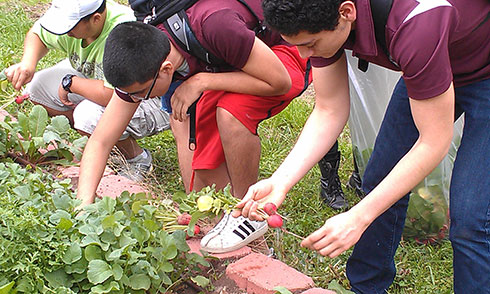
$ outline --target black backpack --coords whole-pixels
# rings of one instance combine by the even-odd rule
[[[168,32],[172,37],[179,47],[191,55],[196,57],[207,64],[212,68],[227,66],[226,62],[215,56],[202,46],[195,36],[190,26],[185,10],[195,4],[199,0],[128,0],[137,20],[152,25],[163,24]],[[257,19],[257,25],[254,29],[256,35],[264,34],[266,28],[263,22],[244,0],[236,0],[248,9],[251,14]]]
[[[389,59],[391,63],[397,67],[399,66],[392,58],[387,47],[386,40],[386,35],[385,35],[387,20],[392,6],[393,0],[370,0],[370,5],[373,21],[375,32],[375,37],[376,41],[380,44],[381,48],[386,55]],[[358,69],[366,73],[369,64],[366,60],[359,58],[358,63]]]

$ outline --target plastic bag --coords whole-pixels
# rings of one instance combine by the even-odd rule
[[[353,147],[353,153],[361,175],[363,175],[374,146],[376,136],[378,132],[394,87],[401,76],[399,72],[392,71],[370,63],[368,71],[364,73],[357,68],[358,59],[347,52],[351,102],[349,125]],[[428,176],[411,191],[404,232],[404,237],[414,238],[422,243],[433,242],[444,238],[447,234],[449,222],[448,208],[449,198],[449,187],[454,160],[461,138],[464,120],[461,118],[455,123],[453,140],[448,154],[432,173]]]

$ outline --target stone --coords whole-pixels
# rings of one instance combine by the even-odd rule
[[[226,270],[227,276],[234,281],[241,288],[246,290],[248,294],[275,294],[274,288],[280,286],[284,287],[293,292],[303,291],[308,289],[314,287],[314,283],[312,279],[291,267],[280,261],[259,253],[252,253],[229,265]]]

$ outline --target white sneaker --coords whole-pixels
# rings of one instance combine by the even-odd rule
[[[248,244],[254,240],[264,235],[268,228],[267,221],[252,221],[242,216],[235,218],[229,214],[225,214],[224,216],[218,224],[201,239],[201,248],[206,251],[212,253],[223,253],[236,250]]]

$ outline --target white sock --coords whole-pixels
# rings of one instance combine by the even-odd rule
[[[142,156],[143,160],[144,159],[148,158],[148,156],[147,152],[143,149],[142,153],[139,155],[137,156]]]

